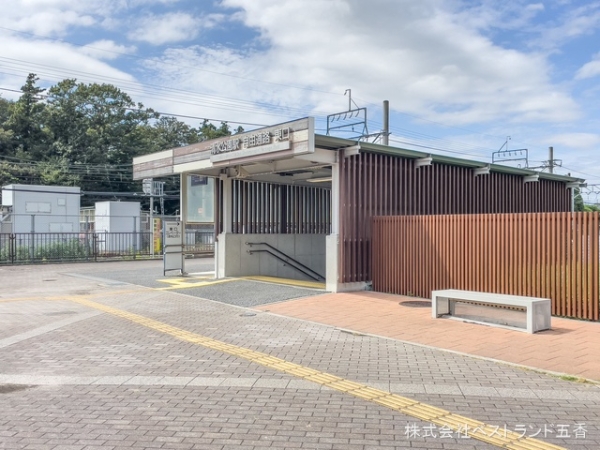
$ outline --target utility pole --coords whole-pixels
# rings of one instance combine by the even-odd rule
[[[383,132],[382,141],[383,145],[389,145],[389,102],[388,100],[384,100],[383,105]]]
[[[540,169],[543,171],[548,168],[549,173],[552,174],[554,173],[554,167],[562,167],[562,160],[554,158],[554,150],[552,146],[550,146],[548,152],[549,150],[548,156],[549,160],[542,161],[541,166],[535,167],[530,167],[531,170]]]
[[[561,167],[562,165],[562,160],[556,159],[554,157],[554,150],[552,146],[550,146],[549,149],[549,157],[548,161],[544,161],[542,169],[546,167],[549,169],[549,173],[554,173],[554,167]]]

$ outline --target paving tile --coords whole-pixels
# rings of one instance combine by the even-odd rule
[[[600,365],[590,355],[600,347],[600,323],[596,323],[558,318],[552,318],[554,331],[538,333],[533,335],[517,331],[511,331],[498,328],[473,325],[454,320],[432,320],[428,308],[399,308],[398,303],[409,299],[404,297],[370,292],[365,292],[353,295],[330,294],[280,303],[256,308],[297,318],[297,311],[301,311],[304,319],[421,344],[433,346],[548,370],[577,375],[585,374],[589,378],[600,381]],[[572,359],[581,359],[582,363],[572,364]],[[343,316],[336,313],[340,310],[346,311]],[[373,320],[373,311],[377,311]]]
[[[333,389],[194,344],[107,314],[99,314],[82,321],[74,321],[0,348],[0,390],[0,435],[4,448],[75,446],[81,448],[220,448],[331,448],[348,450],[374,448],[488,449],[492,446],[456,437],[447,440],[418,436],[409,439],[405,431],[412,426],[427,427],[427,423]],[[243,318],[239,308],[192,295],[127,287],[135,292],[117,293],[123,286],[97,287],[98,280],[72,277],[67,280],[64,289],[70,292],[89,292],[85,298],[196,333],[346,378],[498,426],[565,424],[585,423],[590,430],[584,443],[554,438],[550,441],[567,448],[600,448],[600,387],[585,383],[577,383],[535,372],[428,347],[427,339],[460,347],[463,343],[510,356],[519,347],[519,356],[534,355],[539,336],[517,337],[510,332],[418,317],[427,311],[399,307],[396,297],[370,293],[326,295],[265,306],[273,311],[289,304],[310,321],[263,313]],[[30,329],[14,324],[2,339],[57,322],[55,313],[78,307],[74,302],[52,303],[51,315],[38,317]],[[554,359],[537,357],[536,364],[555,362],[564,350],[555,340],[566,334],[548,335]],[[118,279],[147,269],[145,264],[120,266]],[[12,285],[34,284],[35,272],[11,281]],[[36,306],[26,306],[24,312],[34,314],[45,309],[43,300]],[[97,265],[79,270],[98,278]],[[424,340],[408,343],[407,332]],[[375,330],[386,330],[387,337],[374,337]],[[53,269],[74,273],[73,266]],[[586,333],[566,333],[584,340]],[[12,391],[11,383],[28,381]],[[586,370],[596,370],[581,357]],[[352,323],[358,333],[352,333],[346,322]],[[27,293],[24,287],[16,287],[23,296]],[[318,311],[322,324],[313,319]],[[0,302],[0,314],[8,306]],[[44,277],[53,272],[43,267]]]

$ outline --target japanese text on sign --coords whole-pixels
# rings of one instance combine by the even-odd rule
[[[275,129],[272,133],[268,131],[263,131],[245,136],[242,138],[236,138],[225,141],[218,142],[211,145],[210,150],[213,155],[240,150],[243,149],[256,147],[272,143],[272,137],[275,142],[286,141],[290,139],[290,129],[288,128]]]

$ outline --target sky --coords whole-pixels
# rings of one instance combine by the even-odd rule
[[[310,116],[316,117],[317,133],[327,134],[327,115],[366,107],[368,132],[375,135],[382,130],[382,101],[390,101],[390,145],[486,162],[502,159],[518,159],[504,164],[525,166],[540,167],[549,159],[548,148],[554,147],[554,156],[562,165],[553,171],[586,179],[589,186],[586,201],[600,203],[600,138],[600,1],[562,0],[532,2],[514,0],[206,0],[5,0],[0,17],[0,96],[14,100],[28,73],[37,73],[41,87],[48,87],[66,78],[116,85],[147,107],[197,126],[204,118],[250,129]],[[350,129],[335,134],[349,138]],[[493,155],[502,149],[514,152]]]

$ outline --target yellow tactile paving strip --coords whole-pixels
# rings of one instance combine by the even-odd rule
[[[478,440],[504,449],[521,450],[567,450],[562,447],[557,446],[507,430],[475,420],[405,397],[377,389],[324,372],[300,365],[260,352],[230,344],[184,330],[153,319],[88,300],[82,296],[72,296],[64,298],[88,307],[93,308],[174,337],[178,339],[241,358],[290,375],[320,384],[324,386],[391,409],[403,414],[450,429]]]
[[[272,283],[277,284],[289,285],[293,286],[309,288],[316,289],[325,289],[326,286],[325,283],[292,279],[280,278],[276,277],[260,276],[247,276],[240,279],[242,279]]]
[[[237,280],[233,278],[221,279],[216,279],[208,277],[196,277],[192,278],[188,277],[182,278],[173,278],[157,280],[157,281],[170,284],[170,286],[162,288],[153,288],[160,291],[177,290],[189,288],[201,287],[234,281]]]
[[[220,279],[215,279],[209,276],[204,277],[185,277],[162,279],[156,280],[159,282],[169,284],[169,287],[159,288],[155,288],[158,290],[173,290],[207,286],[227,282],[243,280],[257,281],[262,282],[301,287],[315,289],[325,289],[325,283],[316,282],[281,278],[264,276],[251,276]]]
[[[14,297],[0,298],[0,303],[5,303],[25,301],[59,301],[63,300],[66,301],[73,300],[73,298],[80,298],[78,297],[87,298],[104,297],[108,294],[105,292],[98,292],[100,293],[88,294],[82,296],[64,295],[41,296],[31,297]],[[137,288],[133,289],[110,291],[110,295],[122,295],[135,293],[139,293],[141,289],[145,289],[142,287],[136,287]]]

